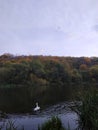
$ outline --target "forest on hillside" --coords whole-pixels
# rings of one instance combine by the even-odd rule
[[[27,56],[22,55],[20,56],[15,56],[11,54],[4,54],[0,56],[0,87],[16,87],[29,86],[33,87],[38,86],[42,86],[44,90],[46,86],[56,85],[60,86],[64,86],[66,84],[77,84],[84,83],[82,84],[89,83],[98,83],[98,58],[96,57],[67,57],[49,56],[31,56],[33,55]]]

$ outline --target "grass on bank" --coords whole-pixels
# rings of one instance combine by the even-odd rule
[[[57,117],[52,117],[51,119],[46,122],[40,127],[38,127],[38,130],[65,130],[65,129],[62,125],[62,124],[61,120]]]
[[[67,130],[67,129],[66,129],[62,126],[62,123],[61,120],[57,116],[52,117],[50,120],[46,121],[44,124],[41,125],[41,126],[38,126],[38,130]],[[7,123],[0,126],[0,130],[2,130],[3,128],[5,128],[5,130],[25,130],[24,127],[22,127],[20,128],[16,126],[14,121],[8,121]],[[33,129],[32,129],[33,130]],[[69,129],[68,130],[69,130]]]
[[[89,92],[88,92],[85,94],[84,95],[82,98],[82,104],[80,105],[76,105],[76,108],[75,106],[74,111],[78,114],[79,118],[78,122],[79,126],[79,129],[82,130],[98,130],[98,90],[94,91],[96,90]]]

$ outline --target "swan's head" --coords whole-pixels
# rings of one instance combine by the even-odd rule
[[[38,106],[38,102],[36,102],[36,106]]]

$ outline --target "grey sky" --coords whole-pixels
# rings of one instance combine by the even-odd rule
[[[97,52],[98,44],[98,0],[0,0],[0,54],[6,53],[19,54],[30,55],[28,54],[37,55],[48,55],[69,56],[98,56],[98,50]]]

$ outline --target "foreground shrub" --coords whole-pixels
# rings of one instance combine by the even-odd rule
[[[94,91],[92,92],[84,94],[86,95],[82,98],[82,102],[81,105],[77,105],[75,109],[74,109],[77,113],[79,116],[79,127],[83,130],[98,130],[98,91]]]
[[[39,126],[38,130],[65,130],[63,126],[62,125],[61,120],[57,117],[53,117],[45,123],[40,127]]]

